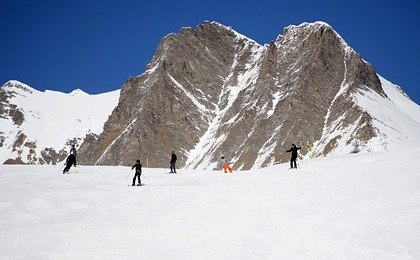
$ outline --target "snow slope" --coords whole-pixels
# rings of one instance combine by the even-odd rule
[[[77,138],[82,140],[87,133],[101,134],[103,126],[108,117],[116,106],[118,102],[120,90],[110,92],[96,95],[91,95],[86,93],[79,89],[75,90],[68,94],[60,92],[47,90],[43,92],[34,89],[29,86],[17,81],[10,81],[2,87],[2,91],[13,93],[13,97],[9,99],[9,104],[17,106],[23,114],[25,119],[22,125],[15,125],[11,119],[0,118],[0,130],[6,134],[5,146],[0,147],[0,162],[2,163],[8,158],[16,158],[18,155],[17,151],[12,152],[12,147],[19,133],[23,133],[27,136],[26,141],[32,141],[36,143],[38,156],[41,149],[48,148],[52,148],[58,151],[64,148],[68,149],[67,141]],[[29,152],[29,148],[25,147],[20,155],[24,161]]]
[[[355,99],[358,106],[369,113],[373,119],[373,124],[379,131],[376,136],[370,140],[366,146],[372,151],[390,150],[394,151],[406,149],[408,147],[420,147],[420,107],[406,96],[404,94],[399,87],[380,77],[382,87],[389,98],[383,98],[374,91],[367,91],[355,94],[353,98]]]
[[[352,94],[352,98],[354,102],[360,110],[365,111],[372,117],[372,124],[376,130],[376,136],[364,143],[360,143],[360,150],[363,152],[376,152],[404,150],[410,148],[420,147],[420,106],[414,102],[402,91],[400,87],[392,83],[378,75],[381,82],[382,87],[388,98],[385,98],[374,91],[368,90],[360,91]],[[330,154],[343,154],[350,153],[354,148],[352,142],[348,142],[361,126],[354,124],[344,127],[340,127],[343,118],[339,118],[328,127],[324,131],[322,138],[314,144],[315,149],[315,153],[319,153],[324,147],[328,143],[334,138],[341,137]]]
[[[145,186],[139,187],[128,187],[132,173],[129,167],[85,166],[71,169],[70,174],[62,175],[58,166],[0,166],[0,258],[5,259],[420,259],[420,160],[420,147],[403,152],[353,154],[318,158],[311,161],[301,161],[299,170],[288,170],[288,164],[276,165],[263,169],[225,174],[220,172],[183,170],[177,175],[164,174],[168,169],[143,169]]]
[[[408,96],[398,85],[394,84],[382,77],[382,76],[378,75],[381,82],[383,88],[389,99],[403,111],[413,119],[417,122],[420,123],[420,109],[418,104],[411,100]]]

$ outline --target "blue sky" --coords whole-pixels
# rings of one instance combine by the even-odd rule
[[[171,32],[178,32],[181,27],[194,27],[206,20],[217,21],[228,26],[262,44],[275,40],[285,26],[304,22],[323,21],[328,23],[366,60],[372,64],[377,72],[392,82],[399,84],[419,105],[420,101],[419,78],[420,43],[419,16],[420,10],[418,1],[355,1],[272,1],[268,0],[252,1],[123,1],[0,1],[0,85],[11,79],[17,79],[39,90],[50,89],[68,92],[76,88],[80,88],[89,93],[99,93],[120,88],[128,77],[141,74],[153,55],[162,37]]]

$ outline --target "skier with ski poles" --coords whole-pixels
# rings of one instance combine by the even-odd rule
[[[67,157],[65,165],[66,165],[66,166],[63,171],[63,174],[68,173],[69,173],[69,171],[72,165],[74,165],[75,167],[76,159],[74,154],[71,154]]]
[[[77,150],[76,149],[74,144],[73,144],[71,149],[70,150],[70,154],[73,154],[74,156],[74,167],[76,167]]]
[[[136,164],[132,166],[132,171],[135,167],[135,174],[132,181],[132,186],[135,186],[135,181],[137,176],[138,182],[137,186],[141,186],[141,181],[140,177],[142,172],[142,163],[141,165],[139,158],[136,162]]]
[[[301,147],[296,147],[296,145],[294,144],[292,144],[292,147],[288,150],[285,152],[291,152],[291,156],[290,165],[291,168],[297,168],[296,160],[298,155],[298,151],[299,149],[300,151]]]

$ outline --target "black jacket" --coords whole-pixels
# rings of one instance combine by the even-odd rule
[[[76,161],[75,159],[76,159],[74,154],[70,154],[67,158],[66,161],[66,165],[74,165]]]
[[[285,151],[287,152],[291,152],[292,154],[292,158],[297,158],[297,153],[300,148],[301,150],[301,147],[292,146],[289,150]]]
[[[136,164],[132,166],[132,169],[136,168],[136,172],[137,172],[141,173],[142,171],[142,164],[140,163],[136,163]]]
[[[170,163],[175,163],[177,161],[177,157],[176,154],[173,153],[171,156],[171,160]]]

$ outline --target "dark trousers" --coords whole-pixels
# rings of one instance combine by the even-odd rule
[[[76,166],[75,161],[75,159],[71,160],[67,160],[66,165],[63,171],[63,174],[68,173],[70,169],[73,165]]]
[[[141,185],[141,179],[140,178],[141,172],[136,171],[136,172],[133,178],[132,184],[135,185],[135,180],[137,176],[138,182],[138,184]]]
[[[66,164],[66,165],[63,171],[63,174],[68,173],[72,165],[73,164]]]
[[[297,164],[296,161],[297,157],[292,157],[290,161],[290,167],[292,168],[297,168]],[[294,164],[294,167],[293,166]]]
[[[175,164],[175,162],[171,162],[170,165],[170,172],[172,173],[176,173]]]
[[[70,154],[68,158],[67,156],[66,162],[66,166],[63,171],[63,174],[69,172],[71,167],[72,166],[76,167],[76,156],[75,156],[72,154]]]

